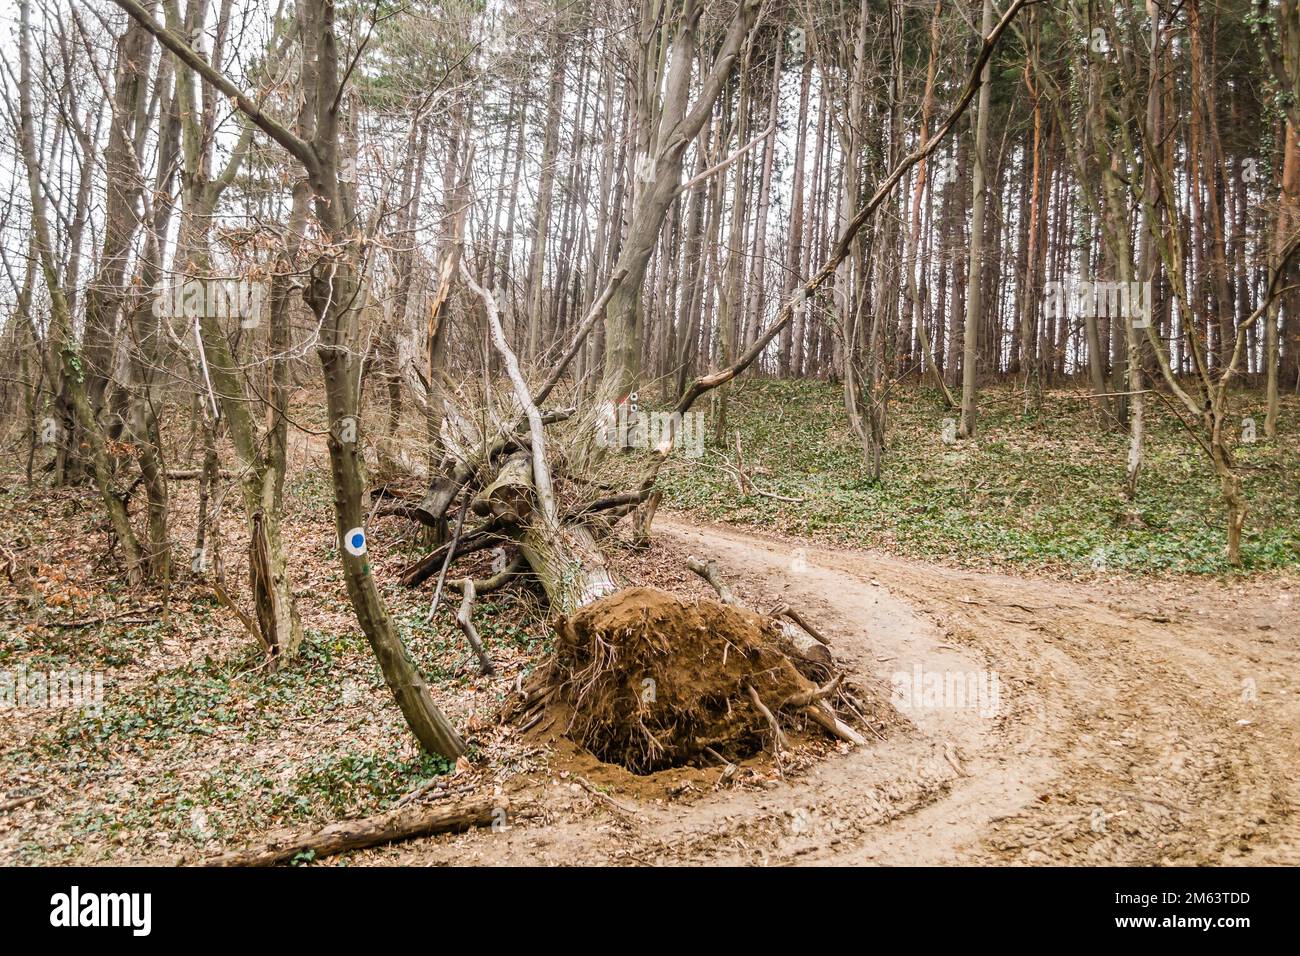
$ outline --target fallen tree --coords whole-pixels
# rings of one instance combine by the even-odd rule
[[[602,553],[601,541],[621,518],[644,506],[636,534],[642,544],[648,539],[658,474],[674,445],[682,417],[702,395],[729,382],[748,368],[848,256],[855,237],[910,169],[940,147],[979,89],[982,74],[1002,33],[1029,0],[1014,0],[994,30],[984,38],[958,102],[936,131],[896,166],[843,228],[826,263],[781,306],[774,321],[732,365],[697,378],[682,391],[658,443],[634,475],[618,473],[626,457],[592,448],[595,426],[608,407],[573,416],[567,427],[572,449],[557,469],[548,454],[546,427],[569,417],[539,409],[603,313],[620,319],[607,328],[607,375],[633,367],[623,359],[632,344],[623,321],[636,304],[644,266],[638,261],[621,261],[577,329],[564,357],[535,396],[507,342],[492,293],[479,284],[454,241],[440,273],[449,278],[457,266],[468,288],[481,300],[494,347],[508,373],[514,400],[507,426],[476,455],[446,456],[426,496],[407,513],[445,537],[448,510],[460,499],[461,513],[468,502],[482,523],[455,538],[402,574],[404,583],[415,585],[438,573],[441,584],[456,558],[507,541],[524,559],[494,584],[499,587],[525,567],[544,592],[562,633],[588,612],[593,626],[618,602],[626,603]],[[305,38],[301,77],[310,97],[294,129],[287,128],[209,64],[183,37],[159,24],[136,0],[114,0],[174,54],[180,63],[227,96],[244,115],[303,165],[314,200],[319,256],[304,273],[303,297],[315,317],[330,422],[353,419],[360,411],[362,371],[357,354],[365,259],[382,214],[363,224],[352,182],[342,175],[339,103],[351,68],[340,76],[333,4],[318,1],[299,8],[299,27]],[[394,627],[366,557],[364,475],[358,447],[331,431],[328,443],[339,539],[350,544],[339,551],[349,598],[396,701],[424,748],[451,758],[464,752],[464,742],[435,704]],[[781,712],[793,707],[844,739],[854,739],[822,705],[839,686],[838,678],[819,685],[800,672],[793,657],[781,650],[774,635],[789,634],[781,620],[755,623],[752,613],[724,603],[708,613],[724,628],[737,631],[760,663],[768,652],[762,631],[771,630],[777,671],[788,674],[785,682],[765,683],[756,672],[732,674],[722,698],[729,713],[748,700],[749,715],[768,724],[776,749],[782,745]],[[680,189],[674,173],[692,136],[660,144],[653,174],[661,180],[642,205],[628,257],[656,236],[671,197]],[[628,648],[634,657],[657,646],[671,648],[685,635],[698,608],[669,596],[657,629],[640,628],[642,646]],[[743,0],[728,29],[722,54],[705,81],[706,92],[715,97],[761,4]],[[690,55],[673,57],[671,68],[675,105],[691,82]],[[472,642],[476,633],[471,617],[477,582],[466,582],[459,623]],[[615,633],[596,625],[591,639],[611,647]],[[558,673],[559,687],[572,686],[572,674]],[[683,30],[681,50],[691,50],[690,30]],[[703,116],[698,107],[690,114],[691,127]],[[653,758],[635,762],[644,768],[659,763]],[[731,674],[724,652],[721,675]],[[641,594],[641,613],[652,600]],[[725,162],[700,174],[715,175]],[[687,25],[700,10],[691,5]],[[461,181],[469,182],[467,157]],[[790,626],[812,637],[796,620]]]
[[[737,377],[757,359],[817,288],[831,279],[850,252],[854,238],[910,168],[938,149],[972,100],[999,37],[1028,0],[1016,0],[982,44],[958,102],[933,135],[899,162],[848,222],[824,265],[782,305],[775,320],[732,365],[697,378],[683,390],[655,447],[647,455],[611,454],[598,429],[610,407],[559,415],[539,409],[594,325],[592,312],[580,324],[561,361],[535,395],[507,341],[494,294],[473,275],[469,249],[457,256],[462,281],[480,302],[492,344],[509,379],[513,402],[501,417],[509,423],[483,454],[459,462],[449,474],[437,477],[412,518],[444,527],[457,498],[481,521],[425,557],[402,571],[402,583],[415,586],[462,557],[491,546],[508,545],[523,559],[516,566],[543,590],[555,620],[558,643],[555,657],[537,673],[511,714],[530,727],[547,707],[562,712],[566,734],[596,753],[641,773],[675,765],[708,751],[742,757],[766,731],[777,753],[785,744],[784,723],[810,721],[838,739],[861,745],[864,739],[837,714],[830,702],[845,691],[824,638],[794,610],[783,607],[767,617],[740,606],[709,563],[693,567],[717,589],[723,602],[688,602],[652,589],[618,587],[602,551],[602,541],[622,517],[642,509],[634,531],[637,544],[645,544],[657,500],[656,478],[674,446],[682,418],[700,397]],[[472,643],[478,635],[471,620],[473,582],[457,621]],[[548,435],[548,424],[565,423],[562,430]],[[641,694],[645,687],[655,688],[650,702]]]
[[[318,829],[294,831],[285,830],[272,833],[260,843],[210,859],[205,865],[213,867],[253,867],[272,866],[292,861],[301,856],[317,859],[348,851],[447,832],[458,832],[504,820],[507,807],[501,800],[486,800],[479,798],[446,805],[400,807],[374,816],[334,822]]]

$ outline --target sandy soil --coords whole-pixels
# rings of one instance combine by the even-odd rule
[[[824,758],[796,761],[783,776],[709,768],[637,778],[560,749],[541,758],[549,768],[503,782],[510,799],[509,827],[424,840],[351,855],[350,864],[799,864],[1300,864],[1300,774],[1300,636],[1295,607],[1300,584],[1285,578],[1240,585],[1115,581],[1084,584],[963,571],[871,553],[829,549],[666,516],[657,521],[658,551],[715,556],[742,593],[789,602],[817,622],[852,679],[898,705],[897,717],[864,748],[828,747]],[[921,686],[928,675],[977,676],[986,694],[973,700],[909,700],[919,667]]]

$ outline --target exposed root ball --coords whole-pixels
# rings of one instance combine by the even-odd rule
[[[616,763],[641,774],[687,763],[707,747],[734,761],[753,754],[773,737],[772,724],[755,704],[750,687],[768,710],[778,713],[782,704],[815,688],[779,649],[775,624],[749,611],[708,600],[685,603],[675,596],[648,587],[626,589],[590,604],[560,623],[556,650],[557,702],[569,711],[568,736],[606,762]]]

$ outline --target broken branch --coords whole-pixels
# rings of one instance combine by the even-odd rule
[[[215,857],[204,865],[215,867],[242,866],[271,866],[290,861],[303,854],[310,854],[313,860],[348,851],[446,832],[459,832],[478,826],[490,825],[508,808],[500,801],[477,800],[451,806],[425,807],[404,807],[367,817],[336,822],[315,830],[303,831],[278,831],[261,844]]]

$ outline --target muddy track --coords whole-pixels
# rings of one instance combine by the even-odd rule
[[[569,778],[549,777],[525,789],[537,814],[500,833],[484,831],[365,853],[369,862],[876,864],[1006,863],[1157,864],[1300,863],[1300,681],[1300,635],[1293,602],[1300,588],[1286,580],[1231,589],[1218,584],[1079,584],[957,570],[870,553],[819,547],[663,516],[655,528],[671,550],[712,556],[747,590],[784,599],[814,617],[852,678],[889,698],[892,677],[900,673],[997,675],[997,699],[905,707],[903,725],[867,747],[834,754],[768,788],[719,789],[675,799],[641,799],[613,788],[613,800],[594,796]]]

